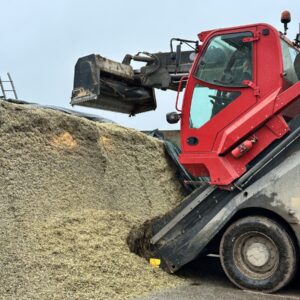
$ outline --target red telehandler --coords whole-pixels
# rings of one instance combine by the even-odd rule
[[[257,24],[200,32],[198,41],[171,39],[171,52],[141,53],[126,56],[121,64],[97,55],[90,55],[79,59],[75,67],[75,76],[71,104],[127,113],[131,115],[156,109],[154,88],[178,91],[176,103],[177,112],[168,113],[167,119],[171,124],[180,121],[181,149],[179,161],[191,175],[204,178],[203,184],[185,199],[179,206],[152,224],[150,247],[153,254],[161,260],[163,268],[173,273],[202,254],[214,252],[219,253],[222,265],[229,279],[240,288],[272,292],[277,291],[291,281],[297,269],[300,243],[300,118],[300,33],[293,42],[286,37],[287,24],[291,21],[289,12],[285,11],[281,20],[284,25],[284,34],[267,24]],[[135,70],[130,65],[131,61],[145,62],[142,68]],[[178,107],[178,94],[185,89],[182,107]],[[181,44],[187,44],[192,50],[181,51]],[[179,42],[174,52],[173,47],[174,42]]]

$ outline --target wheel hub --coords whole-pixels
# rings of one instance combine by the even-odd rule
[[[271,253],[270,252],[266,246],[265,244],[259,242],[255,242],[251,244],[250,244],[246,250],[245,252],[246,256],[246,258],[249,262],[251,264],[256,267],[261,267],[263,266],[269,261]]]
[[[272,240],[267,236],[263,234],[256,232],[248,232],[241,236],[235,241],[234,246],[234,258],[236,266],[240,269],[242,273],[246,274],[250,277],[257,279],[265,279],[272,275],[276,270],[279,260],[278,250],[276,246]]]

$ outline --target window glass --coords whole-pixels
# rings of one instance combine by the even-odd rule
[[[196,85],[193,92],[191,107],[190,114],[190,128],[199,128],[217,114],[240,95],[240,92],[226,92],[208,88],[200,85]]]
[[[297,75],[296,72],[294,65],[295,60],[298,53],[295,49],[290,46],[283,40],[281,40],[282,51],[283,55],[283,66],[284,70],[283,70],[285,74],[284,78],[291,83],[295,83],[299,80]]]
[[[244,86],[242,82],[244,80],[253,80],[252,64],[252,42],[247,42],[243,39],[252,37],[252,32],[245,32],[241,33],[237,33],[218,36],[212,38],[204,54],[198,64],[195,74],[196,77],[201,80],[213,84],[223,86],[240,87]]]

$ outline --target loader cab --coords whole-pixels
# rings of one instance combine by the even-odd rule
[[[266,24],[256,24],[252,25],[211,31],[199,34],[199,39],[203,42],[190,74],[183,101],[181,129],[181,137],[182,153],[180,160],[187,170],[196,176],[211,177],[211,183],[225,185],[246,171],[246,165],[261,150],[255,145],[256,153],[251,150],[252,154],[248,154],[238,160],[234,160],[230,152],[235,147],[253,131],[258,127],[260,123],[271,115],[272,111],[271,105],[260,111],[255,111],[255,107],[259,107],[265,99],[279,93],[283,87],[283,68],[282,49],[279,32],[271,26]],[[228,169],[228,162],[233,166]]]

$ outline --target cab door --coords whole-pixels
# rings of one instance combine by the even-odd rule
[[[185,152],[212,152],[214,143],[219,132],[235,120],[257,102],[251,86],[255,85],[256,79],[255,73],[256,45],[254,37],[257,28],[253,27],[239,33],[237,30],[227,33],[225,32],[213,35],[203,46],[203,50],[193,70],[189,80],[184,98],[184,102],[182,120],[182,147]]]

